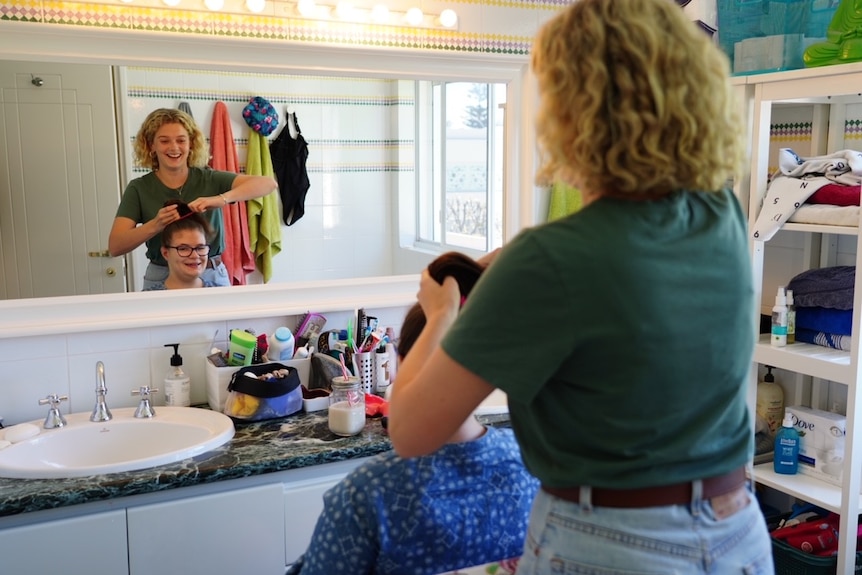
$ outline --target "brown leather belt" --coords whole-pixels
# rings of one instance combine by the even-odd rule
[[[692,501],[692,481],[670,485],[630,489],[613,489],[591,488],[591,505],[598,507],[635,508],[687,504]],[[709,499],[732,492],[745,485],[746,480],[745,467],[740,467],[726,474],[701,480],[703,484],[702,499]],[[580,495],[580,488],[555,488],[542,485],[542,489],[547,493],[568,501],[578,503]]]
[[[215,255],[213,256],[209,256],[207,262],[206,267],[213,269],[217,268],[222,262],[222,257],[219,255]]]

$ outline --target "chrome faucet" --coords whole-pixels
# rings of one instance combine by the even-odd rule
[[[131,396],[139,395],[141,396],[141,400],[134,414],[134,418],[151,418],[155,416],[155,411],[150,402],[150,394],[160,391],[156,388],[151,388],[145,385],[136,390],[131,391]]]
[[[96,393],[96,403],[90,417],[90,421],[97,422],[103,422],[111,420],[112,415],[106,404],[105,399],[107,392],[105,380],[105,371],[103,362],[98,361],[96,365],[96,370],[97,382],[95,391]]]
[[[67,422],[59,410],[59,405],[61,401],[67,401],[69,396],[59,396],[56,394],[50,394],[44,398],[38,401],[39,405],[43,405],[50,404],[50,410],[43,424],[43,429],[49,429],[60,428],[66,425]]]

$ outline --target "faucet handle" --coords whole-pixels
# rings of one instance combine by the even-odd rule
[[[50,394],[43,399],[38,400],[38,405],[44,405],[49,404],[50,408],[49,412],[43,424],[43,428],[50,429],[59,428],[65,426],[67,422],[59,410],[59,406],[60,402],[69,400],[67,395],[60,396],[57,394]]]
[[[156,388],[151,388],[145,385],[131,391],[132,396],[140,395],[141,400],[134,414],[134,418],[150,418],[155,415],[155,411],[150,402],[150,394],[160,391]]]

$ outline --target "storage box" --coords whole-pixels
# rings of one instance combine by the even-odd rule
[[[776,575],[835,575],[837,568],[837,557],[824,557],[807,554],[795,548],[783,541],[772,538],[772,545],[774,566]],[[862,553],[857,553],[856,557],[854,573],[862,573]]]
[[[841,486],[844,463],[844,450],[846,427],[846,417],[836,413],[800,406],[790,406],[785,410],[793,415],[794,426],[800,435],[799,464],[799,473],[812,476],[835,485]]]
[[[839,3],[834,0],[717,0],[718,22],[718,43],[730,60],[734,74],[745,74],[803,68],[802,54],[810,44],[825,39],[827,30]],[[766,39],[751,43],[751,39]]]
[[[207,397],[210,408],[216,411],[224,412],[224,407],[228,392],[227,388],[234,372],[248,368],[235,366],[223,367],[216,367],[208,358],[204,358],[206,365]],[[278,362],[297,369],[302,385],[307,386],[310,380],[310,358],[306,358]]]

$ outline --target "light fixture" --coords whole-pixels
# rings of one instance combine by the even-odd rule
[[[296,7],[299,14],[303,16],[308,18],[313,16],[316,9],[316,5],[314,0],[299,0]]]
[[[405,15],[405,21],[412,26],[417,26],[423,23],[424,15],[420,8],[413,7],[408,9]]]
[[[458,20],[457,15],[454,10],[450,9],[444,9],[441,13],[438,20],[440,24],[444,27],[448,28],[452,28],[456,25]]]
[[[371,20],[378,24],[385,24],[389,22],[390,15],[389,8],[384,4],[377,4],[372,7],[371,14]]]
[[[336,6],[335,11],[336,16],[338,19],[348,21],[354,19],[354,7],[350,1],[344,0],[339,0]]]
[[[263,12],[266,6],[266,0],[246,0],[245,4],[248,10],[254,13],[258,13]]]
[[[221,10],[224,6],[224,0],[204,0],[204,3],[207,8],[212,11],[216,11]]]
[[[179,5],[181,0],[162,0],[162,2],[166,5],[170,7],[175,7]]]

